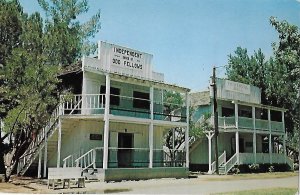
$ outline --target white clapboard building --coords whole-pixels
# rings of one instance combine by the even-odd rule
[[[236,165],[247,165],[258,164],[262,166],[273,165],[281,165],[285,164],[291,168],[293,167],[293,163],[291,159],[286,156],[286,140],[284,116],[286,109],[263,105],[261,103],[261,90],[257,87],[227,80],[223,79],[217,79],[217,100],[218,122],[219,131],[218,140],[219,169],[221,173],[225,174],[229,171]],[[206,137],[197,140],[192,143],[190,147],[190,169],[206,171],[213,174],[216,170],[214,139],[214,130],[206,132]],[[206,112],[211,118],[211,124],[213,124],[213,95],[212,90],[208,91],[191,93],[191,104],[194,108],[193,119],[195,122],[201,120]]]
[[[34,168],[40,177],[46,177],[48,167],[81,167],[84,174],[88,177],[93,175],[106,181],[114,180],[158,178],[165,177],[187,177],[189,163],[188,152],[189,147],[174,151],[167,150],[164,146],[164,135],[172,128],[177,127],[186,128],[186,147],[188,143],[189,89],[165,83],[163,74],[153,71],[152,55],[132,49],[104,42],[99,42],[99,49],[98,58],[83,57],[80,71],[71,71],[61,76],[64,86],[70,88],[74,94],[61,97],[61,104],[54,113],[49,123],[40,133],[30,147],[21,158],[18,167],[18,173],[22,175],[27,171]],[[171,105],[164,100],[164,91],[180,92],[185,102],[181,105]],[[176,108],[175,111],[169,108]]]

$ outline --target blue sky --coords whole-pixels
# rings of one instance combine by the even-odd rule
[[[227,64],[228,56],[231,53],[239,46],[246,48],[251,55],[254,50],[261,48],[267,57],[272,55],[271,43],[278,40],[278,36],[276,32],[269,22],[270,16],[274,16],[281,20],[285,20],[300,27],[300,2],[293,0],[180,0],[89,0],[90,9],[89,12],[81,17],[82,22],[93,14],[99,9],[101,9],[101,30],[92,40],[94,41],[101,40],[146,52],[154,55],[153,63],[155,71],[164,73],[166,82],[190,88],[194,91],[204,90],[208,87],[213,65],[222,66]],[[36,0],[20,0],[26,12],[41,11]],[[225,71],[224,67],[217,70],[217,76],[224,76]]]

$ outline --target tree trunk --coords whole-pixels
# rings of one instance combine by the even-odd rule
[[[5,171],[5,182],[8,182],[16,165],[16,160],[14,160],[15,155],[16,151],[15,147],[14,149],[9,152],[6,154],[4,156]]]

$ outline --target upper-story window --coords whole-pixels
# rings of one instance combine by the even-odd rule
[[[136,108],[146,109],[150,109],[149,93],[140,92],[136,91],[133,91],[133,107]]]
[[[110,105],[112,105],[119,106],[120,102],[120,90],[119,88],[111,87],[110,88]],[[100,88],[100,94],[105,94],[106,90],[106,86],[103,86],[103,84]],[[105,99],[103,99],[103,100],[105,104]],[[102,101],[101,99],[100,101]]]
[[[222,117],[231,117],[235,115],[235,113],[234,108],[232,108],[222,107]]]

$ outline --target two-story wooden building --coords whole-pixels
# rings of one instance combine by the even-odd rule
[[[64,86],[70,88],[73,94],[61,97],[61,103],[49,124],[38,136],[37,140],[23,156],[20,161],[17,173],[24,174],[29,167],[36,163],[39,176],[47,174],[47,167],[61,167],[80,166],[82,170],[92,174],[96,172],[105,180],[141,179],[167,177],[187,177],[189,161],[188,144],[189,89],[165,83],[163,74],[153,71],[152,60],[153,56],[147,53],[104,42],[99,42],[99,49],[98,58],[83,57],[82,62],[82,68],[78,71],[66,73],[62,76]],[[177,157],[170,159],[170,153],[164,147],[164,136],[172,127],[181,127],[186,129],[186,148],[173,152]],[[181,93],[185,100],[185,104],[172,106],[164,100],[164,91],[175,91]],[[180,110],[179,114],[171,110],[170,107]]]
[[[226,173],[235,165],[266,164],[288,164],[292,169],[293,163],[286,155],[286,139],[284,117],[285,109],[263,105],[261,103],[261,90],[257,87],[222,79],[217,79],[217,100],[218,122],[219,131],[218,140],[219,168],[221,173]],[[214,131],[206,132],[206,138],[199,139],[190,146],[190,158],[191,168],[197,170],[207,171],[211,173],[215,172],[216,168],[215,162],[211,162],[215,155],[214,144]],[[205,113],[209,113],[213,117],[213,103],[212,98],[213,96],[212,89],[209,91],[191,93],[191,104],[194,108],[193,120],[198,122]],[[213,119],[210,123],[213,124]]]

